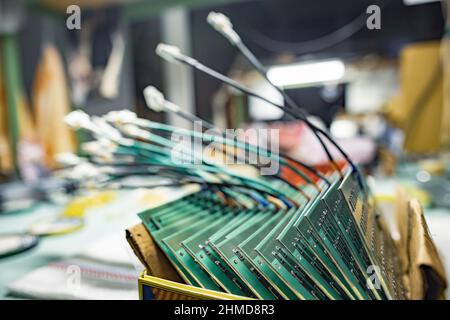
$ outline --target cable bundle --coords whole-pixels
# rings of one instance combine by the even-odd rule
[[[66,122],[74,128],[88,131],[96,140],[83,145],[83,151],[90,161],[81,163],[90,167],[90,176],[106,184],[128,175],[155,175],[168,177],[177,185],[196,183],[201,186],[201,190],[177,200],[139,214],[147,229],[184,280],[194,286],[262,299],[402,299],[405,295],[392,239],[380,226],[373,201],[361,174],[349,158],[327,133],[310,122],[305,112],[281,89],[273,86],[285,96],[286,105],[273,103],[237,82],[182,54],[177,48],[160,44],[156,50],[159,55],[169,61],[188,65],[226,83],[248,95],[264,100],[282,109],[288,114],[303,121],[313,132],[329,157],[332,171],[324,173],[274,150],[249,143],[219,130],[211,124],[183,110],[168,100],[153,86],[143,90],[148,106],[154,110],[171,112],[189,121],[201,124],[201,130],[188,130],[140,118],[130,111],[111,112],[102,117],[90,117],[81,111],[75,111],[67,116]],[[252,65],[267,79],[265,69],[247,48],[226,17],[212,12],[207,20],[240,50]],[[250,165],[259,170],[268,162],[276,161],[280,168],[272,175],[247,174],[228,164],[227,159],[249,164],[251,156],[259,160]],[[323,141],[328,141],[340,151],[349,164],[343,167],[338,166]],[[302,183],[296,183],[282,174],[286,170],[299,177]],[[174,136],[196,141],[194,145],[174,142]],[[209,151],[212,142],[221,157],[219,162]]]

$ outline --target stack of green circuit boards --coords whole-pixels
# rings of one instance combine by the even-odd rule
[[[184,280],[191,285],[247,297],[263,299],[331,299],[335,300],[350,299],[404,299],[405,295],[399,264],[392,239],[379,225],[375,207],[370,198],[360,185],[354,172],[348,170],[343,178],[337,175],[332,178],[332,184],[320,192],[306,185],[303,191],[308,197],[296,196],[298,207],[282,208],[270,203],[256,205],[250,200],[246,206],[230,205],[214,191],[205,189],[177,200],[140,213],[140,217],[152,236]],[[244,204],[246,195],[237,195],[241,197]]]

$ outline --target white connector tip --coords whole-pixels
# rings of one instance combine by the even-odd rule
[[[221,13],[215,12],[210,12],[207,17],[207,22],[217,31],[227,38],[232,44],[236,44],[237,43],[241,40],[238,34],[234,31],[233,26],[229,18],[225,15]]]
[[[82,162],[74,167],[69,169],[58,171],[58,175],[64,178],[77,181],[83,181],[87,179],[98,178],[101,174],[100,170],[97,167],[90,163],[86,162]]]
[[[148,139],[150,138],[150,134],[148,131],[140,129],[138,126],[131,124],[126,124],[122,126],[121,125],[120,129],[124,134],[134,138],[144,139]]]
[[[164,95],[158,89],[153,86],[147,86],[143,91],[144,96],[147,106],[152,110],[156,112],[160,112],[164,111],[166,101]]]
[[[82,159],[73,153],[69,152],[62,152],[64,153],[60,153],[56,154],[55,159],[56,161],[59,165],[67,167],[68,166],[74,166],[84,162],[84,159]]]
[[[101,137],[104,137],[113,141],[116,142],[120,141],[122,137],[119,130],[118,130],[109,124],[104,118],[98,117],[94,117],[93,116],[92,121],[96,128],[96,134]]]
[[[179,48],[175,46],[169,45],[162,43],[160,43],[156,48],[156,54],[163,58],[164,59],[170,62],[178,62],[177,60],[181,57],[183,56]]]
[[[207,21],[212,27],[218,31],[220,31],[226,29],[232,29],[233,27],[232,23],[228,17],[221,13],[213,11],[209,13],[207,17]]]
[[[121,110],[119,111],[111,111],[107,113],[104,117],[105,120],[111,123],[118,124],[118,125],[126,123],[133,123],[138,119],[137,114],[129,110]]]
[[[89,115],[87,114],[83,111],[79,110],[75,110],[66,115],[64,119],[65,123],[74,129],[78,129],[87,127],[91,121]]]
[[[103,138],[100,138],[102,139],[86,142],[81,145],[81,150],[86,153],[92,155],[96,155],[104,153],[108,153],[110,154],[116,151],[117,147],[117,145],[113,142],[107,139]]]

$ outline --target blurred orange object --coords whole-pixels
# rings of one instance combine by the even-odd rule
[[[64,118],[71,110],[67,85],[64,71],[63,62],[59,53],[53,45],[46,45],[43,49],[40,61],[37,68],[33,86],[33,100],[36,117],[36,128],[39,141],[43,147],[45,154],[45,162],[47,166],[51,168],[55,166],[55,154],[66,152],[74,152],[76,148],[75,137],[73,132],[65,125]]]

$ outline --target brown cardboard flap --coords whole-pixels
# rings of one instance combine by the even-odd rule
[[[157,277],[181,283],[185,282],[180,277],[170,262],[167,258],[155,243],[148,231],[143,224],[139,224],[126,230],[126,238],[136,255],[143,264],[147,270],[148,274]]]
[[[409,267],[409,258],[407,241],[408,239],[409,203],[409,196],[404,188],[397,188],[396,192],[395,203],[395,207],[394,211],[397,225],[397,229],[399,233],[400,237],[396,242],[402,266],[402,273],[407,274]]]
[[[408,273],[409,277],[409,283],[410,299],[416,300],[429,299],[439,299],[443,297],[447,286],[445,270],[439,256],[436,248],[430,236],[430,232],[426,223],[420,203],[416,199],[409,201],[408,241],[409,269]]]

